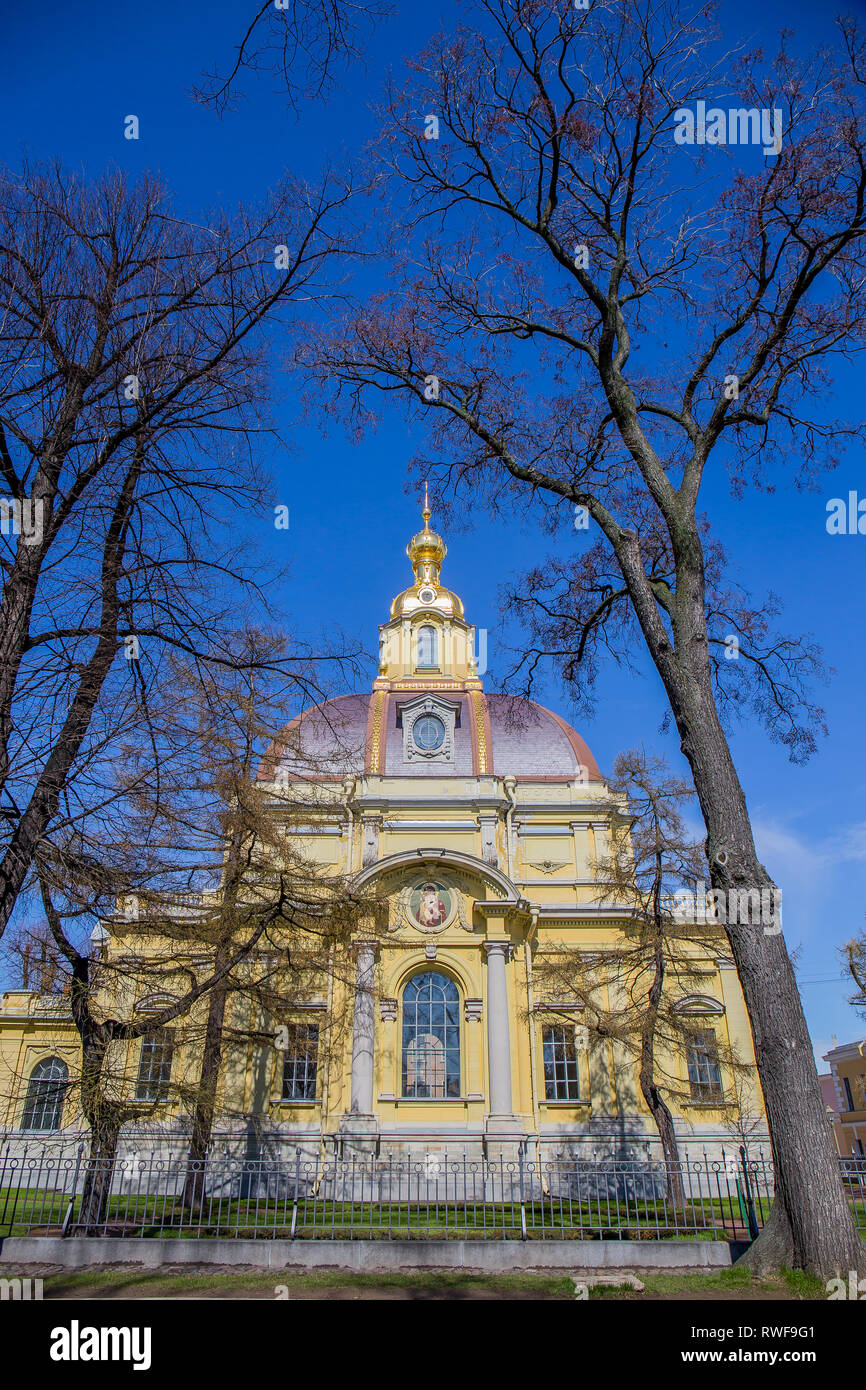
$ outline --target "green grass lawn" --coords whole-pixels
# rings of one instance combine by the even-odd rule
[[[295,1209],[291,1199],[240,1199],[231,1196],[207,1198],[193,1217],[176,1197],[123,1194],[110,1198],[106,1225],[122,1235],[179,1237],[216,1236],[289,1237],[294,1229],[295,1238],[378,1239],[522,1239],[523,1230],[520,1203],[460,1203],[430,1200],[407,1203],[358,1203],[302,1198]],[[687,1207],[684,1220],[676,1221],[672,1209],[664,1202],[550,1199],[525,1202],[523,1211],[527,1239],[747,1239],[744,1215],[737,1205],[726,1200],[707,1200]],[[61,1193],[0,1189],[0,1235],[57,1233],[68,1211],[69,1199]],[[866,1202],[851,1203],[866,1240]],[[72,1220],[78,1220],[81,1200],[76,1197]],[[766,1218],[766,1209],[756,1208],[759,1222]]]
[[[802,1272],[782,1269],[776,1278],[758,1278],[748,1271],[734,1267],[705,1272],[701,1271],[642,1273],[640,1277],[645,1286],[643,1296],[623,1287],[601,1286],[595,1290],[590,1289],[590,1298],[623,1299],[646,1297],[667,1298],[672,1296],[686,1297],[690,1294],[703,1298],[716,1296],[748,1299],[769,1297],[791,1300],[827,1301],[826,1285],[820,1279]]]
[[[165,1234],[195,1234],[215,1231],[289,1234],[294,1216],[296,1235],[300,1238],[334,1234],[373,1235],[443,1235],[499,1238],[504,1233],[520,1238],[522,1231],[520,1203],[457,1203],[431,1200],[408,1203],[362,1203],[301,1199],[294,1214],[291,1200],[215,1198],[205,1200],[199,1213],[193,1218],[173,1196],[112,1196],[108,1209],[107,1224],[140,1228],[142,1235],[161,1226],[169,1228]],[[582,1202],[556,1199],[526,1203],[523,1209],[528,1237],[571,1235],[628,1228],[652,1236],[672,1236],[678,1233],[671,1210],[662,1204],[602,1201]],[[0,1234],[24,1234],[28,1228],[60,1226],[68,1210],[68,1197],[50,1193],[5,1193],[0,1189]],[[712,1239],[721,1225],[742,1224],[741,1214],[726,1203],[708,1202],[689,1208],[678,1234],[698,1233]],[[77,1219],[81,1202],[76,1198],[74,1214]]]

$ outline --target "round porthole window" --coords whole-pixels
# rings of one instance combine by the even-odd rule
[[[431,588],[425,588],[419,591],[419,601],[424,604],[429,604],[434,602],[436,598],[436,591]]]
[[[424,752],[433,752],[439,749],[444,743],[446,730],[443,721],[436,715],[426,714],[416,719],[412,729],[412,738],[417,748]]]

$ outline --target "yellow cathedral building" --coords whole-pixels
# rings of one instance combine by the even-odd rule
[[[533,975],[540,955],[567,947],[590,953],[609,950],[629,929],[629,911],[599,895],[599,867],[628,830],[627,808],[613,798],[586,742],[563,718],[534,702],[484,691],[476,630],[466,619],[462,600],[441,581],[446,544],[432,529],[425,498],[423,529],[408,544],[413,582],[396,596],[379,631],[379,670],[369,693],[343,695],[304,712],[290,729],[328,793],[321,816],[302,831],[303,851],[326,874],[341,873],[388,904],[387,934],[354,941],[349,969],[323,983],[294,1011],[290,1036],[283,1050],[252,1039],[225,1057],[214,1149],[323,1156],[448,1153],[643,1158],[659,1141],[630,1059],[616,1040],[591,1038],[576,1000],[541,998]],[[677,1010],[694,1019],[694,1040],[673,1063],[682,1078],[681,1097],[673,1106],[680,1145],[697,1157],[736,1149],[737,1099],[751,1112],[741,1122],[763,1130],[758,1084],[734,1087],[717,1052],[754,1064],[750,1029],[734,965],[722,930],[687,972],[701,984],[675,1001]],[[81,1124],[67,1080],[76,1068],[78,1042],[64,996],[15,988],[0,997],[0,1147],[14,1154],[80,1138]],[[146,1035],[129,1043],[130,1099],[167,1099],[157,1118],[124,1127],[121,1152],[182,1155],[187,1122],[166,1087],[192,1061],[167,1035]],[[260,782],[273,788],[275,808],[290,772],[275,745],[259,771]],[[332,1013],[341,1010],[347,1021],[339,1047],[321,1046]],[[111,924],[99,944],[106,952],[123,949]],[[134,1003],[141,1013],[162,1001],[143,998]]]

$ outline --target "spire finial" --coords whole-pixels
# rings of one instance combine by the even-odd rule
[[[425,479],[424,490],[424,505],[422,509],[423,528],[410,542],[407,551],[413,567],[416,584],[426,586],[438,584],[441,564],[447,552],[443,539],[431,530],[429,524],[431,514],[428,483]]]

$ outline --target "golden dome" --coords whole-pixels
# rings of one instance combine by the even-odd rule
[[[424,529],[411,538],[406,551],[412,565],[417,584],[438,584],[441,565],[447,553],[447,548],[442,538],[429,528],[429,519],[431,514],[426,483],[425,484],[425,503],[421,513],[424,520]]]
[[[393,599],[390,613],[391,619],[410,615],[425,610],[451,617],[463,619],[464,609],[461,599],[452,591],[437,584],[428,584],[423,581],[403,591]]]
[[[407,616],[425,609],[463,619],[464,611],[462,602],[458,596],[440,585],[441,565],[447,553],[447,547],[443,539],[429,528],[430,508],[426,483],[423,512],[424,528],[411,538],[406,551],[412,565],[415,583],[396,597],[391,606],[391,619]]]

